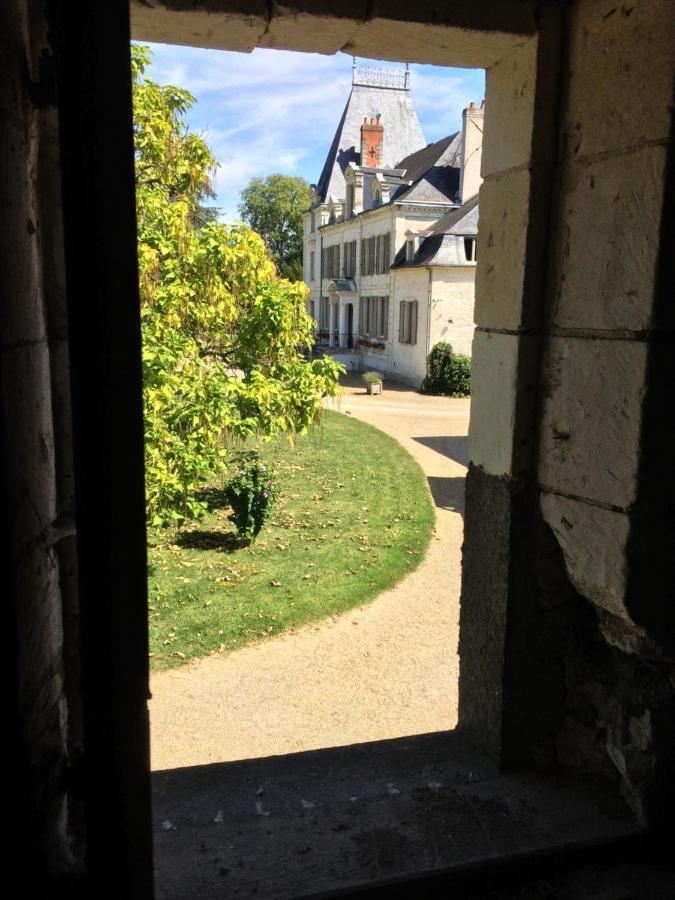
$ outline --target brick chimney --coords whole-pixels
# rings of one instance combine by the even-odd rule
[[[479,108],[473,101],[463,112],[461,172],[460,176],[460,201],[462,205],[477,194],[482,181],[481,174],[481,161],[483,130],[484,108],[485,101],[483,100]]]
[[[361,126],[361,166],[368,167],[377,168],[381,167],[384,128],[381,121],[381,115],[377,114],[375,118],[364,117],[363,123]]]

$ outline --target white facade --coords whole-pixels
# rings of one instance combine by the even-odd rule
[[[422,146],[390,168],[364,168],[352,159],[341,172],[336,161],[341,135],[339,129],[311,205],[304,218],[304,277],[309,288],[308,307],[316,323],[316,343],[352,370],[377,370],[389,378],[419,387],[426,374],[428,353],[438,341],[448,341],[456,352],[470,354],[472,341],[476,244],[477,204],[475,196],[460,208],[461,188],[479,189],[480,145],[476,148],[476,122],[484,110],[473,105],[465,112],[463,132],[432,145]],[[397,143],[397,137],[390,134],[386,117],[368,120],[367,110],[361,129],[361,156],[383,148]],[[470,147],[472,171],[463,177],[463,146]],[[331,188],[341,195],[325,195],[328,171]],[[350,120],[351,95],[343,120]],[[445,181],[437,179],[441,170]]]

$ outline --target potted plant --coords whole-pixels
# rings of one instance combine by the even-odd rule
[[[362,379],[366,386],[367,392],[369,394],[381,394],[383,387],[383,378],[380,372],[374,371],[368,371],[363,374]]]

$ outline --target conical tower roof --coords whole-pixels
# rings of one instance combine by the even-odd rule
[[[410,75],[409,71],[366,68],[357,67],[355,63],[353,70],[352,89],[332,143],[317,186],[317,193],[322,203],[331,196],[344,200],[346,192],[344,172],[349,163],[360,164],[361,126],[365,117],[371,118],[380,113],[384,129],[383,150],[380,164],[381,168],[393,168],[397,162],[424,147],[426,143],[410,92]]]

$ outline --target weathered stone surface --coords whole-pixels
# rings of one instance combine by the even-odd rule
[[[360,24],[350,42],[342,48],[346,52],[375,59],[393,59],[447,66],[489,67],[525,42],[527,38],[521,35],[500,33],[496,31],[481,31],[449,26],[441,27],[426,22],[394,21],[377,16]]]
[[[132,37],[136,40],[187,45],[191,46],[251,52],[263,37],[268,23],[268,4],[263,0],[252,0],[246,3],[247,10],[236,10],[236,5],[205,0],[195,8],[196,4],[171,0],[150,3],[132,0],[130,7]]]
[[[486,75],[486,95],[485,127],[481,169],[483,177],[496,174],[514,167],[528,165],[532,154],[532,139],[536,66],[538,39],[535,35],[523,45],[488,69]]]
[[[625,617],[619,617],[600,610],[598,617],[600,632],[608,644],[625,654],[638,657],[643,660],[658,661],[668,661],[675,664],[675,656],[672,652],[668,657],[668,652],[657,639],[650,637],[643,628],[627,621]]]
[[[635,499],[637,486],[638,451],[647,357],[646,344],[639,342],[566,338],[551,338],[546,377],[546,391],[541,428],[539,478],[545,488],[626,509]]]
[[[339,50],[376,59],[397,59],[453,66],[489,67],[521,45],[536,28],[536,3],[531,0],[506,13],[490,0],[474,0],[441,10],[434,4],[420,4],[414,9],[398,0],[378,3],[375,10],[364,0],[350,0],[336,9],[330,2],[310,3],[305,0],[271,5],[261,0],[250,3],[245,0],[131,0],[132,35],[137,39],[250,52],[257,45],[312,52],[333,53]]]
[[[568,717],[559,733],[557,740],[557,762],[562,768],[578,772],[582,771],[588,774],[595,774],[608,780],[613,774],[612,765],[607,752],[605,734],[594,725],[588,725]]]
[[[511,498],[507,480],[488,476],[470,466],[466,482],[465,532],[462,560],[462,594],[459,647],[460,665],[459,688],[459,729],[498,759],[501,752],[501,727],[503,696],[503,678],[506,613],[509,591],[509,561],[511,514]]]
[[[333,54],[339,51],[353,39],[359,25],[353,14],[358,17],[357,7],[361,6],[360,2],[345,5],[344,16],[339,17],[301,12],[282,6],[275,6],[275,14],[258,43],[260,47],[278,48],[288,50],[298,50],[326,54]],[[351,9],[352,16],[348,15]]]
[[[667,164],[665,147],[644,147],[634,152],[604,159],[572,163],[563,186],[562,213],[566,226],[560,237],[558,279],[554,320],[556,326],[573,328],[642,330],[650,327],[651,322],[663,192],[663,180]],[[594,224],[589,233],[589,220]]]
[[[673,27],[673,6],[671,0],[633,0],[629,3],[619,3],[614,0],[592,0],[577,4],[571,42],[569,94],[566,129],[568,147],[572,154],[586,155],[642,145],[646,141],[666,138],[669,132],[672,97],[672,71],[675,54],[675,31]]]
[[[525,423],[516,420],[516,411],[519,404],[525,404],[532,396],[532,382],[527,379],[536,376],[532,360],[537,350],[537,337],[476,331],[473,342],[472,369],[472,399],[469,432],[469,457],[472,463],[492,475],[511,475],[526,463],[528,444],[532,436],[529,428],[517,428]]]
[[[531,177],[527,170],[519,170],[483,183],[480,190],[480,226],[477,251],[475,321],[478,326],[489,328],[517,330],[523,323],[523,299]]]
[[[625,553],[630,527],[629,517],[625,513],[611,511],[570,498],[544,492],[541,496],[541,506],[544,519],[552,529],[563,553],[567,573],[576,591],[597,605],[617,616],[630,620],[625,604],[627,577]]]

